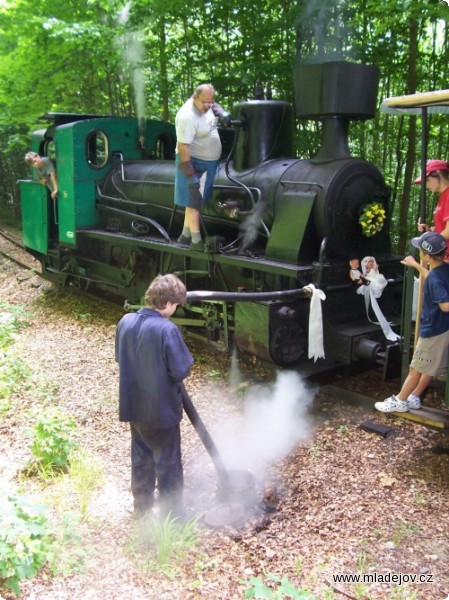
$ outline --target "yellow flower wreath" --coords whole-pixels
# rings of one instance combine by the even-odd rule
[[[359,220],[362,230],[362,234],[367,237],[372,237],[382,229],[386,216],[386,212],[383,206],[379,203],[372,203],[364,206]]]

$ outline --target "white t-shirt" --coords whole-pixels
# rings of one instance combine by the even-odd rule
[[[197,109],[194,104],[193,98],[189,98],[179,110],[176,116],[175,122],[177,141],[181,143],[188,144],[191,156],[197,158],[205,160],[218,160],[221,155],[221,143],[217,127],[218,119],[210,108],[206,113],[200,113]]]

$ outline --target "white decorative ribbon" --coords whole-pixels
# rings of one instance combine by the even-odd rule
[[[357,289],[357,294],[363,294],[365,299],[365,304],[368,320],[374,324],[379,324],[386,338],[391,341],[396,341],[401,338],[398,334],[394,333],[382,312],[377,301],[374,288],[372,290],[370,285],[367,286],[363,285]],[[370,302],[375,315],[379,322],[375,323],[369,319],[369,308]]]
[[[313,358],[315,363],[318,358],[325,358],[323,339],[323,330],[322,309],[321,302],[326,299],[326,297],[323,291],[315,288],[314,284],[310,284],[304,287],[309,288],[312,292],[312,297],[310,303],[309,324],[308,359]]]

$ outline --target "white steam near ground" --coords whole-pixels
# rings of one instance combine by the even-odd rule
[[[228,502],[220,494],[222,481],[212,459],[206,450],[196,451],[188,461],[184,461],[186,480],[185,501],[196,512],[204,510],[213,517],[215,508],[225,507],[226,502],[237,503],[257,510],[258,503],[254,501],[254,494],[264,494],[282,478],[282,471],[278,477],[273,469],[277,463],[291,454],[301,444],[309,444],[314,434],[314,419],[310,411],[316,392],[296,372],[288,371],[278,372],[275,382],[248,387],[243,399],[239,392],[245,388],[235,355],[233,355],[229,377],[229,387],[232,392],[231,397],[215,410],[221,417],[204,423],[217,449],[224,467],[231,477]],[[216,390],[211,391],[211,397],[217,397]],[[207,396],[207,390],[202,394]]]
[[[253,386],[247,392],[244,400],[241,414],[234,417],[220,424],[215,423],[212,434],[227,469],[240,469],[247,470],[257,477],[263,479],[268,469],[276,462],[287,456],[302,442],[309,440],[313,434],[313,421],[309,411],[314,398],[315,392],[307,386],[296,372],[279,372],[275,382],[271,384]]]

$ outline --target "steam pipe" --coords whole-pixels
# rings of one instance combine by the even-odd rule
[[[211,291],[191,291],[187,292],[187,302],[204,301],[210,300],[217,301],[230,301],[234,302],[239,301],[260,301],[281,300],[299,298],[311,298],[313,293],[311,289],[307,287],[297,289],[266,292],[233,292]]]

